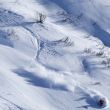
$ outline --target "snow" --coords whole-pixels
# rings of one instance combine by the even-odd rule
[[[110,14],[109,15],[110,7],[109,9],[110,2],[107,0],[103,1],[103,0],[50,0],[0,0],[0,110],[83,110],[87,109],[92,110],[100,110],[98,109],[106,110],[110,109],[109,103],[110,99],[109,90],[110,92],[110,77],[109,73],[110,69],[110,40],[109,36],[110,32],[110,26],[109,22]],[[39,12],[46,15],[46,20],[42,23],[37,22]],[[105,106],[101,107],[97,104],[100,99],[105,99]]]

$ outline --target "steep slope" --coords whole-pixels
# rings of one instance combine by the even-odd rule
[[[110,82],[109,84],[110,77],[109,73],[110,69],[110,59],[109,55],[110,49],[109,26],[109,6],[110,2],[107,0],[104,1],[100,0],[95,1],[95,0],[42,0],[0,0],[0,110],[78,110],[83,110],[87,109],[92,110],[102,109],[105,110],[109,110],[109,103],[110,97],[109,93],[110,89]],[[43,13],[47,17],[44,23],[39,23],[39,13]],[[105,99],[105,103],[102,108],[97,104],[100,99]]]

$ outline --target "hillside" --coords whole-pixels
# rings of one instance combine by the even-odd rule
[[[110,26],[109,22],[110,18],[110,0],[44,0],[0,0],[0,110],[86,110],[84,109],[93,110],[109,110],[110,108],[109,104],[110,98],[110,93],[109,95],[110,87]],[[100,106],[99,100],[104,98],[104,105]]]

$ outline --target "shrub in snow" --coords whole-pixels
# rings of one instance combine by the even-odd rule
[[[85,48],[84,51],[86,53],[91,53],[93,51],[89,48]]]
[[[17,34],[16,34],[14,30],[7,30],[7,31],[9,34],[10,35],[6,37],[9,39],[15,41],[15,40],[19,40],[19,38]]]
[[[97,51],[96,56],[101,56],[105,53],[102,51],[98,52]]]
[[[36,22],[43,23],[45,21],[46,17],[47,16],[41,13],[37,12],[36,15]]]
[[[39,22],[42,23],[45,21],[46,17],[46,16],[41,13],[39,13]]]
[[[103,63],[106,67],[110,67],[110,58],[106,58],[106,59],[102,61],[102,65]]]
[[[63,11],[59,11],[56,16],[60,17],[58,16],[60,16],[61,20],[61,22],[66,22],[70,23],[74,21],[73,20],[72,18],[67,12]]]

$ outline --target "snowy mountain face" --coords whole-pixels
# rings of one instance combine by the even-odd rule
[[[110,98],[110,93],[109,95],[110,87],[110,22],[109,24],[110,16],[110,0],[0,0],[0,110],[86,110],[84,109],[93,110],[109,110],[110,108],[109,104]]]

